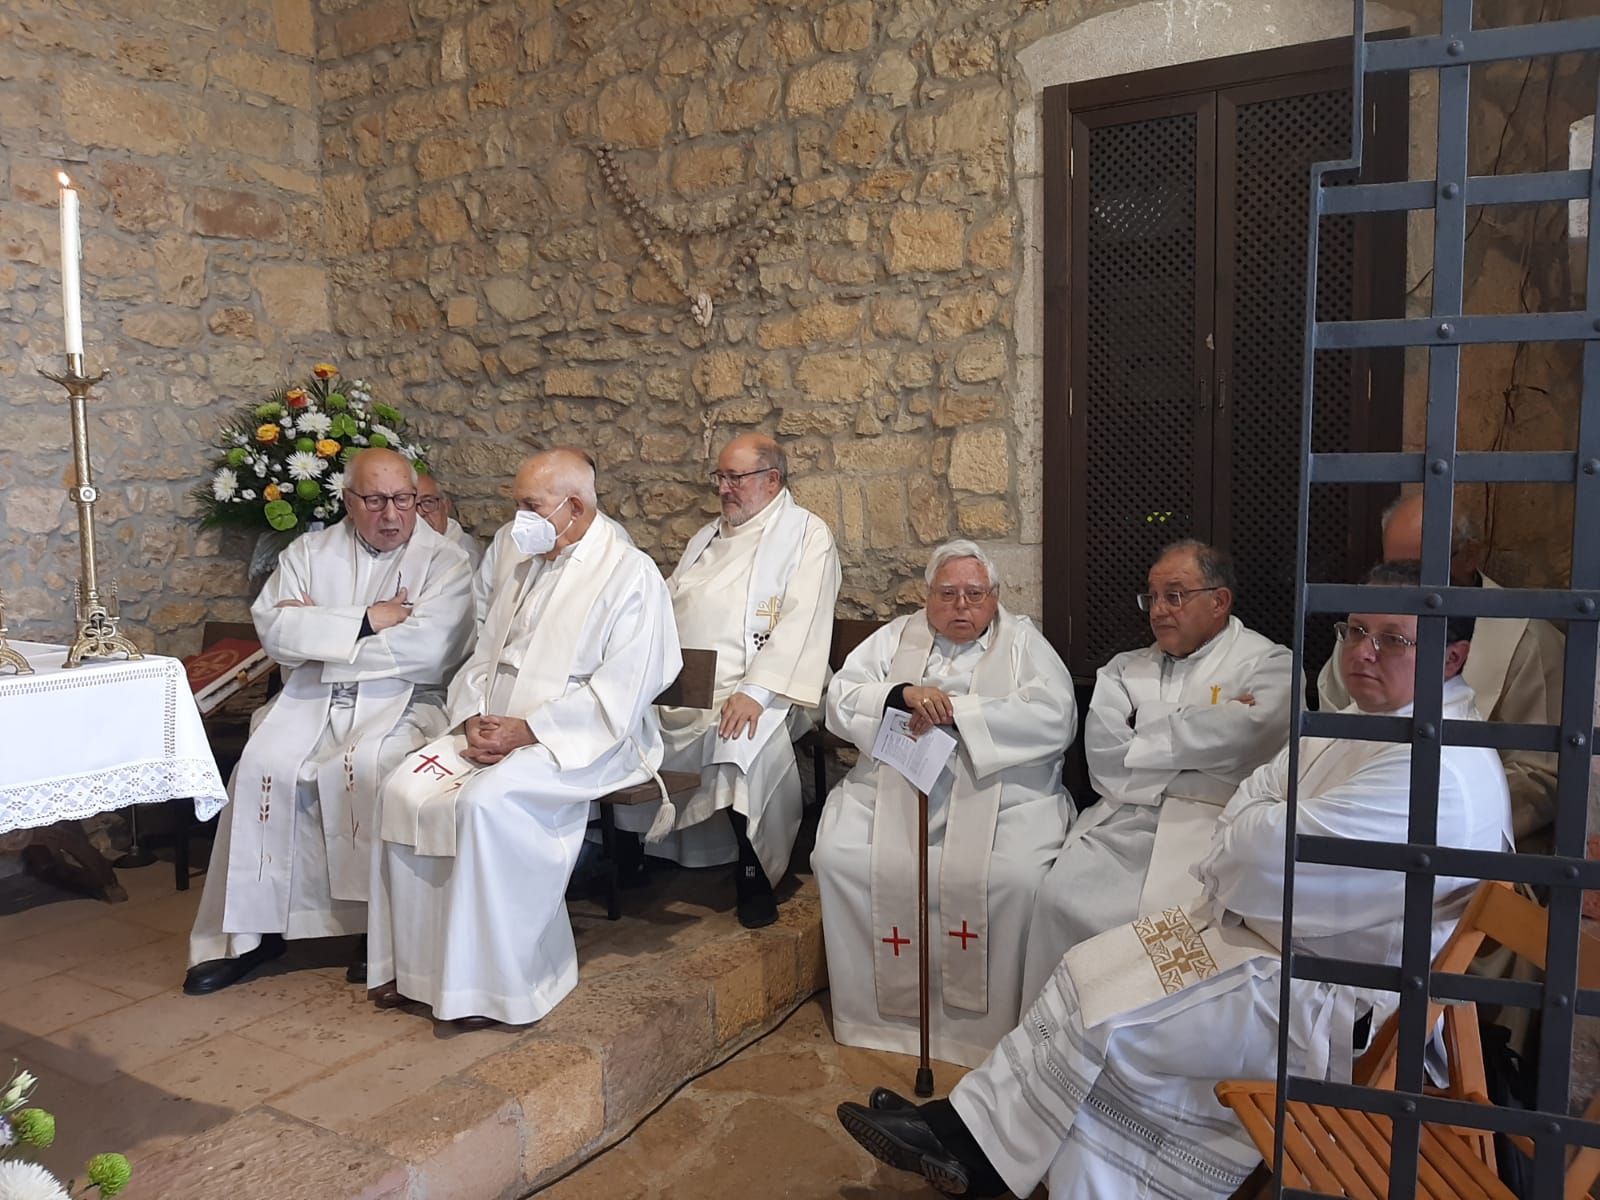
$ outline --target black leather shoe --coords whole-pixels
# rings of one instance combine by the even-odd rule
[[[266,934],[257,948],[237,957],[211,960],[197,964],[187,971],[182,987],[184,994],[195,996],[213,993],[240,981],[258,967],[282,955],[286,948],[285,940],[280,934]]]
[[[367,936],[364,934],[359,936],[357,947],[352,961],[347,968],[346,975],[347,982],[354,984],[367,982]]]
[[[915,1109],[875,1109],[852,1103],[838,1106],[837,1116],[847,1133],[878,1160],[896,1169],[921,1176],[936,1190],[945,1195],[966,1195],[970,1189],[966,1167],[942,1144]]]
[[[738,919],[743,927],[753,929],[765,927],[775,922],[778,916],[778,906],[771,886],[762,868],[757,865],[741,863],[736,868],[736,908]]]
[[[919,1106],[914,1102],[906,1099],[890,1089],[883,1087],[875,1087],[869,1095],[868,1107],[877,1111],[915,1109]]]

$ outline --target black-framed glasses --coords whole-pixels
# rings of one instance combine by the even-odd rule
[[[720,487],[725,484],[736,486],[746,478],[778,469],[769,467],[742,472],[725,472],[713,469],[707,476],[713,486]]]
[[[1334,624],[1334,629],[1339,640],[1346,644],[1358,644],[1363,641],[1371,642],[1376,655],[1392,657],[1402,655],[1417,645],[1417,641],[1392,632],[1375,633],[1356,623],[1341,621]]]
[[[418,495],[415,491],[390,494],[379,493],[363,494],[346,489],[348,495],[358,500],[367,511],[375,513],[380,512],[388,505],[392,503],[397,512],[408,512],[418,505]]]
[[[946,604],[953,605],[962,601],[971,608],[980,604],[996,590],[992,587],[986,588],[970,587],[964,588],[951,586],[933,589],[931,595]]]
[[[1160,602],[1172,608],[1181,608],[1192,595],[1220,590],[1223,585],[1187,589],[1174,588],[1158,593],[1149,592],[1136,594],[1136,601],[1140,611],[1148,613]]]
[[[432,513],[440,509],[444,503],[444,498],[436,495],[419,495],[416,500],[416,506],[422,513]]]

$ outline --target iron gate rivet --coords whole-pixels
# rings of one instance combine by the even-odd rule
[[[1600,332],[1600,319],[1596,319],[1593,323],[1593,328]]]
[[[1587,740],[1584,734],[1580,733],[1575,733],[1569,737],[1568,741],[1570,746],[1577,747],[1581,747],[1585,745]]]
[[[1594,613],[1595,605],[1593,598],[1583,598],[1578,601],[1577,606],[1577,612],[1584,614]]]
[[[1452,199],[1459,195],[1460,189],[1458,184],[1451,182],[1443,185],[1441,190],[1442,194],[1445,198]]]
[[[1431,862],[1430,856],[1426,853],[1419,853],[1414,856],[1413,863],[1417,868],[1426,868],[1430,866]]]
[[[1458,39],[1453,39],[1446,45],[1446,50],[1447,54],[1453,57],[1458,57],[1463,53],[1465,48],[1463,43]]]
[[[1439,338],[1448,338],[1454,333],[1454,328],[1452,324],[1448,322],[1441,322],[1438,326],[1436,331]]]
[[[1563,869],[1563,877],[1570,880],[1578,879],[1579,869],[1574,865],[1569,865]]]
[[[1439,608],[1442,604],[1442,596],[1437,593],[1429,593],[1425,598],[1424,602],[1427,608]]]
[[[1417,727],[1417,732],[1422,739],[1427,740],[1432,740],[1436,735],[1436,727],[1430,722],[1424,722]]]
[[[1594,459],[1590,459],[1583,462],[1582,469],[1585,474],[1593,475],[1600,471],[1600,460]]]
[[[1547,1133],[1554,1135],[1559,1135],[1562,1127],[1558,1121],[1553,1120],[1546,1123],[1545,1128]]]
[[[1408,981],[1408,986],[1414,990],[1422,990],[1425,986],[1425,979],[1420,976],[1412,976]]]
[[[1416,1110],[1416,1105],[1414,1101],[1410,1100],[1404,1100],[1399,1104],[1400,1112],[1408,1114],[1414,1114]]]
[[[1430,465],[1430,469],[1434,475],[1442,475],[1446,474],[1449,468],[1447,462],[1442,459],[1435,459]]]

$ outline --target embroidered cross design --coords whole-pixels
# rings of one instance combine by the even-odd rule
[[[1216,705],[1219,703],[1221,691],[1221,685],[1211,685],[1210,690],[1210,705]]]
[[[258,808],[258,818],[262,823],[270,819],[271,805],[272,775],[268,774],[261,777],[260,786],[260,796]]]
[[[353,792],[355,785],[355,775],[354,762],[355,746],[347,749],[343,759],[343,764],[346,792]]]
[[[901,937],[897,926],[893,926],[892,931],[892,936],[880,939],[883,943],[892,945],[894,957],[899,958],[901,946],[907,946],[911,944],[910,939]]]
[[[1155,916],[1135,920],[1132,927],[1142,944],[1165,992],[1171,994],[1190,984],[1218,974],[1218,966],[1200,936],[1180,907],[1172,907]]]
[[[781,614],[782,602],[782,596],[772,596],[758,605],[755,612],[758,617],[766,617],[768,621],[768,633],[774,630]]]
[[[963,918],[960,930],[948,930],[948,936],[961,939],[961,948],[964,952],[968,947],[968,940],[978,940],[980,935],[969,930],[967,920]]]
[[[428,755],[423,758],[417,767],[413,769],[413,774],[427,774],[434,778],[445,779],[452,777],[455,773],[441,763],[437,755]]]

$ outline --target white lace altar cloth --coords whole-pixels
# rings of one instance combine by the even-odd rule
[[[0,674],[0,833],[82,818],[135,804],[193,797],[197,819],[208,819],[219,811],[227,797],[181,662],[168,656],[97,662],[63,670],[66,647],[13,641],[35,670],[29,675]]]

